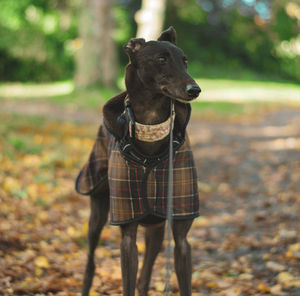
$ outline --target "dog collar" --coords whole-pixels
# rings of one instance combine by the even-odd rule
[[[128,115],[129,119],[129,135],[131,138],[134,137],[139,140],[145,142],[153,142],[161,140],[168,136],[170,132],[170,125],[171,117],[172,115],[174,121],[175,115],[175,110],[174,105],[173,103],[172,113],[169,118],[165,121],[159,124],[147,125],[136,122],[134,116],[128,96],[126,96],[125,101],[125,111]]]
[[[135,123],[135,136],[138,140],[146,142],[153,142],[161,140],[168,136],[170,132],[170,127],[171,115],[167,120],[161,123],[152,125],[146,125],[136,122]],[[173,121],[174,120],[175,114],[174,109],[172,112]]]

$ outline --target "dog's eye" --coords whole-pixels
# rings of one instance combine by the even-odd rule
[[[185,56],[183,59],[184,64],[187,66],[188,64],[188,60]]]
[[[158,57],[157,59],[158,63],[163,64],[165,64],[167,61],[168,60],[164,57]]]

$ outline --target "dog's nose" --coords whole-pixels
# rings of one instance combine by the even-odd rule
[[[196,84],[189,84],[188,86],[187,84],[186,90],[189,96],[189,97],[194,98],[196,98],[198,96],[201,91],[200,87]]]

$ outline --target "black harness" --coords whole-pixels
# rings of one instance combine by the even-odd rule
[[[124,134],[123,138],[119,140],[119,145],[120,151],[125,159],[127,160],[143,166],[147,168],[155,166],[162,161],[168,158],[169,154],[169,146],[162,152],[156,155],[151,156],[143,154],[136,146],[134,143],[135,141],[135,119],[130,100],[125,100],[125,106],[124,111],[118,118],[118,123],[124,130]],[[178,149],[184,144],[185,138],[181,133],[174,131],[173,138],[173,156]]]

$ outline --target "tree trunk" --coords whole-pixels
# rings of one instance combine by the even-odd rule
[[[79,31],[81,46],[76,55],[76,67],[75,82],[78,87],[84,87],[94,83],[98,82],[107,87],[113,87],[116,85],[117,65],[117,60],[116,47],[112,37],[113,33],[113,22],[112,11],[113,1],[109,0],[84,0],[83,3],[82,12],[80,20]]]
[[[142,5],[141,9],[136,14],[136,21],[138,25],[137,37],[141,37],[147,40],[156,40],[159,36],[163,29],[164,21],[164,17],[166,5],[166,0],[142,0]]]

